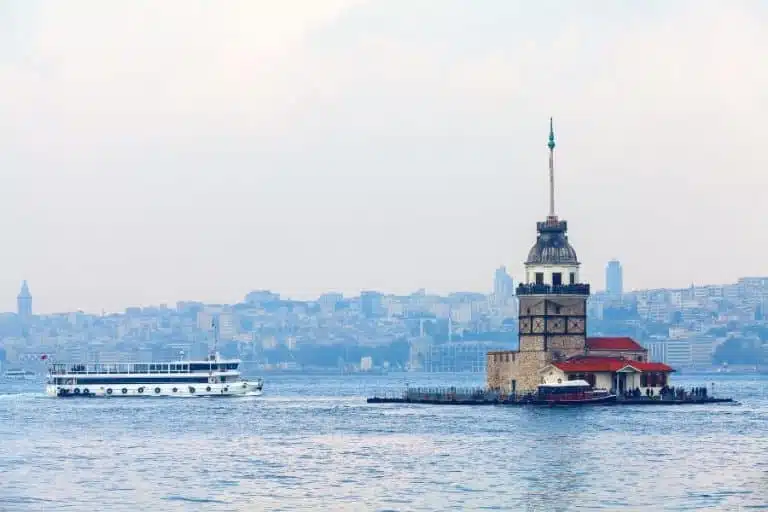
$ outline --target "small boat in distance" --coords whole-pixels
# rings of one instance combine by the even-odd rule
[[[248,381],[241,378],[238,368],[241,360],[233,359],[221,359],[218,354],[209,356],[209,360],[162,362],[126,363],[49,364],[46,394],[52,397],[176,397],[212,396],[257,396],[262,394],[263,384],[262,379]]]
[[[531,403],[538,405],[563,406],[602,405],[615,403],[618,396],[606,390],[594,389],[586,380],[570,380],[568,381],[539,385],[537,392]]]

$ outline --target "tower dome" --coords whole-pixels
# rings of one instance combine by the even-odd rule
[[[535,243],[529,252],[525,263],[528,265],[534,264],[557,265],[578,265],[578,261],[575,249],[570,245],[567,235],[567,222],[551,219],[547,221],[537,223],[537,227],[538,235]]]

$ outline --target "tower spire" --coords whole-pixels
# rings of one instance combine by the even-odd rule
[[[549,179],[550,191],[549,218],[556,221],[554,193],[554,157],[555,139],[553,127],[553,118],[550,116],[550,129],[548,142],[549,154]]]

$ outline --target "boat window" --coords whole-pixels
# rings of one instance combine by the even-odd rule
[[[552,274],[552,285],[554,286],[558,286],[562,285],[562,273],[558,272],[556,272]]]
[[[570,283],[571,285],[576,284],[576,276],[574,272],[571,272],[570,275]]]
[[[542,272],[538,272],[536,273],[535,274],[535,284],[541,285],[544,284],[544,275]]]

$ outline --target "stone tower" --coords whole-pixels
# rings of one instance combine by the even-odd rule
[[[590,293],[589,285],[581,283],[579,277],[580,264],[567,236],[567,222],[558,218],[555,212],[554,189],[554,155],[555,141],[552,121],[550,118],[549,149],[549,214],[544,222],[537,222],[537,238],[525,262],[525,281],[518,286],[517,291],[519,306],[519,351],[489,352],[487,364],[489,388],[518,392],[534,391],[541,381],[539,371],[549,363],[584,354],[586,338],[586,302]]]

